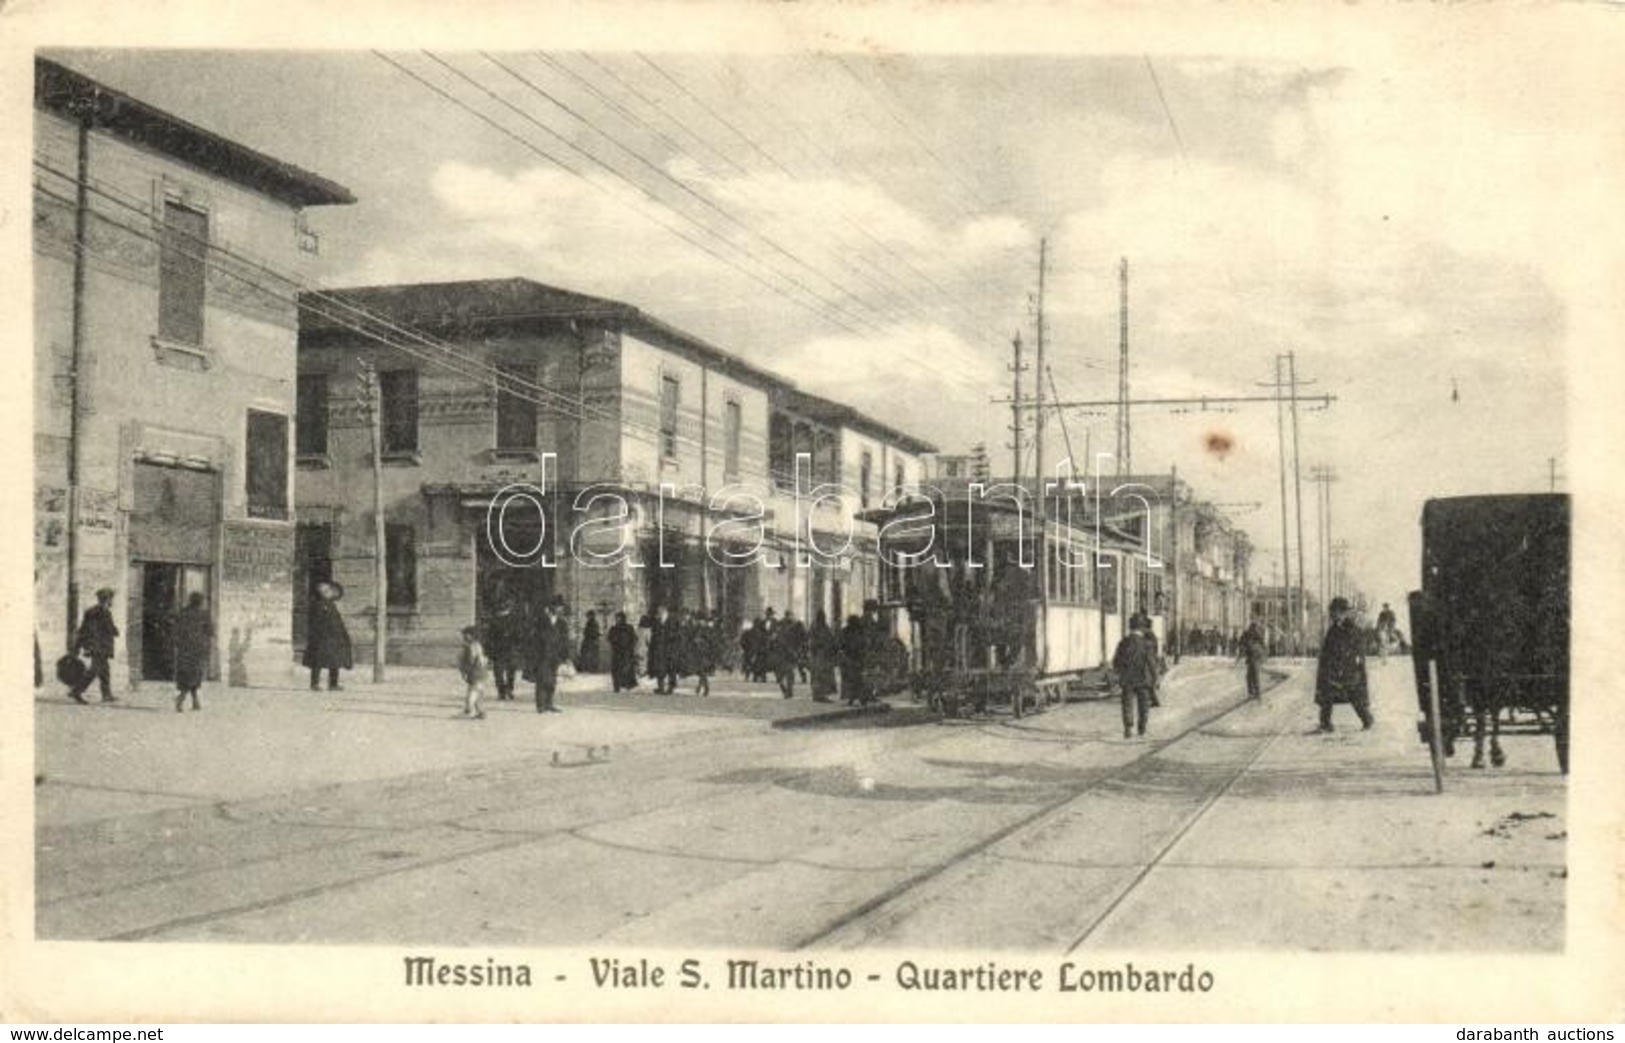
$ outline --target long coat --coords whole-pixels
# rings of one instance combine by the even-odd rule
[[[1155,644],[1144,635],[1137,632],[1131,632],[1120,640],[1113,657],[1112,667],[1120,685],[1127,689],[1144,688],[1155,688],[1158,678],[1158,664]]]
[[[632,687],[636,686],[637,660],[637,637],[635,629],[628,622],[620,621],[610,627],[607,638],[611,652],[611,671],[614,684],[621,687]]]
[[[570,659],[570,643],[567,626],[562,618],[551,620],[544,614],[536,623],[532,631],[529,652],[529,663],[533,679],[539,684],[551,685],[556,683],[558,668]]]
[[[321,669],[341,668],[348,669],[353,668],[353,654],[351,641],[336,602],[319,597],[313,600],[308,618],[306,646],[301,663],[308,668]]]
[[[840,637],[823,620],[815,622],[810,635],[811,679],[812,693],[815,697],[835,694],[837,690],[836,670],[840,652]]]
[[[1317,704],[1325,706],[1340,703],[1362,704],[1368,701],[1368,693],[1362,633],[1351,617],[1346,617],[1329,628],[1321,645],[1318,662],[1315,699]]]
[[[647,671],[650,676],[661,677],[677,674],[682,668],[680,651],[681,645],[681,633],[679,621],[669,616],[663,621],[657,618],[651,620],[647,652]]]
[[[213,632],[211,620],[206,608],[187,605],[177,614],[173,631],[175,681],[178,688],[184,691],[196,689],[202,684],[208,665],[210,643]]]
[[[577,659],[577,668],[584,673],[597,673],[601,670],[600,627],[595,614],[589,612],[584,625],[579,653]]]

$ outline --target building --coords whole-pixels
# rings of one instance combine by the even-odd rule
[[[1219,508],[1196,497],[1191,485],[1169,473],[1104,478],[1099,492],[1108,505],[1105,516],[1124,528],[1139,528],[1148,535],[1153,553],[1162,558],[1173,573],[1163,584],[1163,592],[1172,602],[1167,606],[1173,646],[1187,643],[1192,630],[1207,634],[1216,631],[1225,642],[1241,633],[1248,621],[1252,540]]]
[[[171,677],[169,619],[187,596],[202,592],[214,615],[227,677],[233,684],[285,681],[291,652],[289,585],[294,536],[290,460],[298,318],[289,277],[300,278],[317,240],[304,220],[307,208],[355,202],[347,189],[40,58],[35,65],[34,351],[35,577],[36,635],[47,656],[68,647],[79,616],[101,586],[114,588],[122,642],[115,665],[120,685]]]
[[[577,631],[586,611],[627,612],[634,621],[655,606],[717,612],[731,630],[768,607],[837,616],[856,610],[877,589],[873,527],[855,518],[864,507],[921,481],[921,456],[933,447],[837,403],[823,399],[628,304],[515,278],[356,288],[307,295],[301,300],[296,497],[298,516],[294,633],[301,640],[307,594],[317,580],[335,578],[347,588],[343,605],[358,644],[373,639],[375,522],[369,414],[356,390],[363,363],[377,371],[389,660],[404,663],[449,664],[461,628],[508,600],[532,606],[563,597]]]

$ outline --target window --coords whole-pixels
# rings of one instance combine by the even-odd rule
[[[678,408],[680,396],[680,382],[676,376],[664,375],[662,379],[660,403],[660,441],[662,455],[671,459],[677,455],[677,440]]]
[[[409,453],[418,450],[418,373],[414,370],[383,371],[379,375],[382,404],[382,451],[386,453]]]
[[[288,419],[285,415],[249,410],[247,420],[246,475],[247,510],[249,517],[283,519],[287,517],[288,453]]]
[[[498,366],[500,375],[496,406],[496,448],[500,450],[529,450],[537,447],[537,405],[532,394],[538,380],[538,370],[534,364],[511,363]]]
[[[160,339],[186,345],[202,345],[205,291],[205,258],[208,245],[208,216],[206,212],[166,199],[163,211],[163,226],[160,239],[159,312],[158,335]]]
[[[305,374],[298,376],[296,406],[296,427],[297,453],[301,456],[315,456],[328,453],[328,377],[324,374]]]
[[[386,561],[387,603],[390,608],[414,608],[417,603],[416,572],[416,557],[413,527],[407,524],[387,524],[385,528],[386,546]]]
[[[813,476],[815,485],[839,484],[839,474],[837,440],[834,432],[820,427],[815,433],[813,448]]]
[[[727,400],[724,405],[724,474],[728,477],[738,476],[740,464],[742,428],[742,406],[737,400]]]
[[[793,483],[792,428],[790,420],[783,414],[775,412],[771,415],[769,437],[770,468],[775,486],[782,488],[789,487]]]
[[[860,508],[867,509],[870,505],[870,493],[873,465],[872,451],[865,449],[861,455],[859,482],[859,490]]]

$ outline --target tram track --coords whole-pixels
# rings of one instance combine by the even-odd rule
[[[1260,706],[1258,700],[1244,696],[1209,714],[1198,717],[1175,734],[1154,741],[1142,754],[1107,771],[1070,792],[1043,805],[899,881],[789,946],[797,950],[812,948],[841,935],[863,932],[866,925],[877,924],[897,907],[943,880],[954,871],[983,856],[1000,857],[994,850],[1000,844],[1031,831],[1037,831],[1077,807],[1079,802],[1125,783],[1173,747],[1194,737],[1208,736],[1207,729],[1239,711]],[[1069,953],[1081,946],[1102,926],[1221,798],[1245,775],[1290,726],[1291,714],[1281,713],[1285,720],[1261,738],[1253,737],[1260,744],[1180,826],[1136,872],[1107,905],[1065,949]],[[1272,712],[1282,712],[1282,707],[1272,707]]]

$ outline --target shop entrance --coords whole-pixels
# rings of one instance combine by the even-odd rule
[[[202,593],[208,608],[210,570],[205,566],[163,562],[140,562],[134,570],[140,574],[139,598],[133,607],[139,614],[141,680],[174,680],[173,628],[176,616],[193,593]]]

